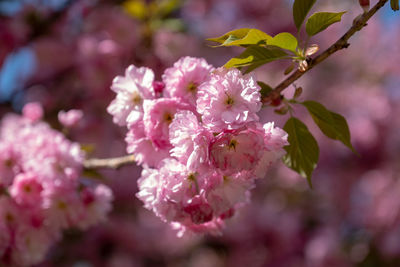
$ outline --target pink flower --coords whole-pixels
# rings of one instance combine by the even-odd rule
[[[202,224],[211,221],[213,217],[213,212],[214,212],[212,208],[207,202],[207,201],[204,197],[204,195],[196,195],[196,196],[189,200],[185,206],[183,208],[184,212],[190,215],[191,221],[192,223],[197,224]]]
[[[207,63],[205,59],[201,58],[183,57],[176,62],[175,62],[173,67],[166,69],[162,77],[166,87],[164,91],[165,97],[174,97],[179,98],[183,101],[192,105],[195,106],[196,102],[196,96],[198,88],[202,83],[208,80],[210,73],[213,69],[213,67]]]
[[[30,129],[22,139],[29,138],[29,140],[24,140],[26,151],[23,155],[23,167],[25,171],[32,171],[46,179],[52,183],[56,179],[66,179],[72,181],[78,179],[82,166],[84,155],[83,151],[80,148],[79,144],[70,142],[62,135],[50,129],[43,129],[43,131],[38,131],[35,129]]]
[[[254,127],[250,127],[231,131],[225,131],[219,134],[211,144],[210,147],[210,159],[214,166],[224,171],[237,172],[244,170],[251,170],[255,167],[262,156],[265,148],[264,139],[264,132]]]
[[[183,164],[187,166],[188,170],[197,171],[200,166],[208,163],[208,148],[212,138],[213,138],[212,134],[199,123],[197,117],[190,111],[181,111],[176,114],[174,119],[170,126],[169,132],[170,142],[173,146],[171,150],[171,156],[175,157]]]
[[[51,245],[52,245],[53,239],[48,233],[45,229],[39,229],[31,227],[27,225],[21,225],[16,233],[15,242],[15,246],[12,251],[12,262],[18,266],[28,266],[39,263],[42,261]]]
[[[7,186],[11,185],[15,175],[19,170],[19,158],[20,158],[15,151],[12,143],[2,142],[0,142],[0,186]]]
[[[283,130],[277,127],[274,127],[274,122],[271,122],[264,124],[263,127],[265,131],[265,143],[268,150],[272,151],[276,150],[280,150],[285,146],[289,144],[287,140],[288,136],[288,134]]]
[[[111,192],[106,186],[100,186],[92,189],[86,184],[80,183],[78,179],[81,173],[84,156],[79,144],[71,142],[62,134],[52,129],[48,124],[29,117],[23,117],[15,115],[7,115],[2,122],[0,130],[0,182],[1,190],[4,190],[10,194],[0,194],[0,233],[0,265],[15,266],[27,266],[37,263],[42,260],[51,244],[58,240],[61,235],[61,231],[69,227],[77,227],[85,228],[103,219],[110,208]],[[87,191],[93,192],[93,201],[88,201],[88,197],[82,199],[78,192],[85,192]]]
[[[159,174],[159,170],[157,169],[144,168],[142,171],[141,176],[137,181],[139,190],[136,196],[139,199],[144,203],[144,207],[149,210],[153,210],[153,207],[157,205],[158,199],[158,193],[161,177]]]
[[[242,75],[238,69],[219,69],[211,75],[211,79],[203,84],[199,87],[197,103],[197,112],[201,114],[203,123],[210,129],[215,132],[219,132],[225,129],[236,129],[242,127],[247,123],[260,120],[256,114],[261,109],[260,95],[259,91],[260,87],[258,86],[254,77],[250,75]]]
[[[150,167],[154,167],[158,165],[164,158],[169,157],[169,153],[168,149],[160,149],[154,146],[153,142],[147,137],[144,131],[144,126],[143,121],[139,121],[129,126],[129,130],[125,139],[127,146],[127,152],[134,155],[135,160],[138,164]]]
[[[53,229],[57,230],[66,229],[79,223],[81,218],[83,217],[84,211],[83,203],[80,200],[78,193],[71,188],[67,186],[52,186],[54,187],[49,187],[44,191],[43,196],[44,200],[43,207],[46,219]]]
[[[142,176],[138,181],[139,191],[136,196],[145,203],[145,207],[152,210],[159,217],[164,221],[168,222],[175,221],[180,221],[189,216],[188,214],[185,214],[184,207],[192,197],[199,193],[201,182],[195,174],[188,171],[185,166],[174,159],[166,159],[162,161],[158,170],[149,170],[143,169]]]
[[[14,181],[10,189],[10,194],[18,204],[22,205],[31,206],[40,205],[42,201],[41,193],[43,189],[43,187],[39,179],[36,174],[32,173],[21,173],[15,177]]]
[[[82,118],[83,117],[83,113],[81,110],[73,109],[66,112],[64,111],[60,111],[58,114],[58,119],[61,124],[65,127],[72,127],[76,125]]]
[[[214,176],[210,179],[207,192],[207,199],[214,211],[217,216],[221,216],[225,217],[227,213],[233,213],[233,209],[234,210],[245,204],[249,202],[250,195],[250,191],[254,186],[254,180],[250,177],[252,176],[250,172],[243,171],[230,175],[225,175],[219,172],[215,172]]]
[[[163,82],[159,81],[154,81],[153,84],[153,88],[156,95],[161,95],[163,92],[165,88],[165,84]]]
[[[290,143],[287,142],[288,134],[283,130],[277,127],[274,127],[274,122],[267,123],[263,126],[265,133],[264,141],[265,143],[265,149],[261,158],[258,164],[254,170],[254,174],[259,178],[263,178],[266,174],[267,171],[271,165],[286,154],[286,151],[282,148]]]
[[[144,128],[146,135],[153,143],[156,148],[161,149],[170,149],[171,145],[169,141],[169,126],[172,122],[176,113],[180,110],[191,110],[192,108],[187,104],[182,102],[175,98],[162,98],[154,100],[144,100],[144,114],[143,118],[144,124]]]
[[[76,223],[81,229],[85,229],[98,223],[105,220],[108,213],[111,209],[111,202],[113,198],[112,192],[107,186],[103,185],[98,185],[94,188],[84,188],[80,193],[83,204],[85,211],[83,217]]]
[[[133,123],[142,118],[143,112],[143,99],[155,99],[155,93],[153,88],[154,74],[152,70],[144,67],[138,68],[131,64],[125,71],[125,76],[117,76],[114,80],[111,89],[118,94],[108,107],[107,110],[113,117],[113,122],[121,126]]]
[[[21,221],[23,221],[24,214],[21,214],[19,206],[17,205],[13,199],[9,197],[4,195],[0,195],[0,224],[1,224],[5,225],[8,229],[12,230],[16,228],[20,222]]]
[[[43,109],[40,103],[36,102],[32,102],[27,104],[23,107],[23,108],[22,112],[24,117],[32,121],[33,122],[35,122],[39,120],[43,117]]]
[[[187,234],[209,234],[214,236],[218,236],[222,235],[222,231],[225,226],[225,224],[223,220],[219,218],[213,218],[213,220],[206,222],[201,224],[189,223],[184,224],[176,222],[171,223],[172,228],[178,230],[177,236],[182,237]]]

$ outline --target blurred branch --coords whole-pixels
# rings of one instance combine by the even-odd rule
[[[135,160],[133,155],[129,155],[125,156],[113,158],[99,159],[94,158],[92,159],[86,159],[83,164],[84,168],[89,169],[108,168],[117,169],[125,165],[134,164]]]
[[[348,41],[356,32],[361,30],[363,27],[367,26],[367,21],[381,8],[389,1],[387,0],[380,0],[375,6],[368,11],[359,16],[354,20],[351,28],[337,41],[327,49],[321,54],[313,59],[308,60],[308,68],[304,71],[297,70],[287,78],[283,81],[276,87],[264,98],[262,100],[263,103],[267,103],[276,99],[279,99],[281,92],[315,66],[322,62],[331,55],[340,50],[349,47]]]

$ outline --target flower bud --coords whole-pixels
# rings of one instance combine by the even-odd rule
[[[28,103],[23,107],[22,112],[23,116],[33,122],[35,122],[39,120],[43,117],[43,109],[40,103],[36,102],[30,102],[32,103]]]
[[[362,8],[363,8],[364,12],[367,12],[369,10],[370,6],[370,1],[368,0],[359,0],[359,3]]]
[[[153,81],[153,85],[152,83],[154,90],[154,92],[157,94],[161,94],[163,91],[165,87],[165,84],[163,82],[159,81]]]

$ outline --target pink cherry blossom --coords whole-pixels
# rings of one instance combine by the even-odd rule
[[[164,91],[165,97],[173,97],[180,98],[181,100],[194,106],[196,103],[196,96],[198,88],[201,84],[209,79],[210,72],[213,70],[213,66],[208,64],[205,59],[201,58],[183,57],[174,63],[173,67],[166,69],[162,77],[166,87]]]
[[[260,87],[258,86],[254,77],[250,75],[242,75],[238,69],[219,69],[211,75],[210,80],[200,85],[198,93],[197,106],[197,112],[201,114],[203,123],[210,129],[215,132],[219,132],[225,129],[236,129],[242,127],[247,123],[260,120],[256,114],[261,109],[260,94]]]
[[[226,216],[227,213],[231,213],[234,210],[245,204],[249,202],[250,194],[249,190],[251,190],[254,186],[254,181],[250,172],[243,171],[229,175],[225,175],[219,172],[215,172],[209,185],[209,189],[207,195],[207,199],[210,204],[215,212],[216,216]]]
[[[44,198],[43,207],[45,213],[46,219],[51,226],[55,229],[66,229],[79,223],[81,218],[83,217],[84,211],[83,203],[81,202],[78,194],[76,191],[72,191],[68,186],[54,186],[46,188],[43,194]]]
[[[183,207],[194,195],[198,194],[199,186],[200,181],[196,179],[195,174],[189,172],[186,168],[186,166],[173,159],[166,159],[161,162],[160,168],[157,170],[145,170],[142,172],[142,176],[138,181],[139,191],[136,196],[145,203],[145,207],[154,211],[156,215],[166,222],[176,221],[180,221],[188,215],[184,212]]]
[[[43,116],[43,109],[40,103],[36,102],[33,102],[26,104],[23,108],[22,112],[24,117],[32,121],[33,122],[40,120]]]
[[[84,229],[104,219],[110,208],[112,196],[110,189],[104,185],[96,187],[83,183],[79,179],[81,174],[84,155],[79,144],[67,140],[63,134],[52,129],[47,123],[29,117],[10,114],[5,116],[1,123],[0,132],[0,231],[4,231],[0,236],[0,265],[11,266],[28,266],[38,263],[43,260],[50,246],[60,238],[62,230],[72,227],[79,227]],[[93,192],[93,201],[88,201],[88,197],[82,197],[79,192]]]
[[[168,157],[169,153],[168,149],[161,149],[155,146],[151,140],[146,136],[144,129],[144,125],[143,121],[139,121],[129,126],[129,130],[125,139],[127,146],[127,152],[134,155],[135,159],[138,164],[150,167],[154,167],[158,165],[163,159]]]
[[[25,225],[21,225],[18,229],[15,235],[15,244],[13,248],[12,255],[12,262],[19,266],[29,266],[33,264],[36,264],[41,262],[45,256],[53,241],[53,239],[45,229],[39,229]]]
[[[283,157],[286,153],[283,147],[289,144],[287,140],[288,134],[283,130],[277,127],[274,127],[274,123],[272,122],[263,125],[263,129],[265,130],[265,135],[264,140],[266,149],[263,152],[263,154],[257,166],[255,167],[254,172],[257,177],[262,178],[265,176],[267,171],[271,165],[279,159]]]
[[[250,75],[242,75],[239,70],[220,68],[212,72],[212,66],[208,65],[204,59],[185,57],[176,62],[173,67],[166,70],[163,76],[163,83],[156,82],[152,75],[152,84],[156,97],[141,97],[140,114],[135,120],[129,120],[125,111],[115,109],[114,120],[117,125],[120,117],[127,122],[122,125],[128,125],[128,132],[126,136],[127,152],[133,154],[138,164],[144,167],[138,182],[139,192],[135,195],[144,203],[144,207],[179,231],[178,236],[189,233],[221,234],[225,220],[231,218],[239,208],[249,202],[250,194],[255,179],[264,175],[271,163],[283,155],[284,151],[282,147],[287,144],[287,134],[282,130],[274,127],[273,122],[262,126],[256,113],[261,107],[259,88],[254,77]],[[93,197],[89,190],[84,194],[90,201]]]
[[[16,173],[18,172],[19,168],[18,164],[19,160],[19,156],[14,149],[13,144],[9,143],[0,142],[0,186],[7,186],[11,185],[12,182]]]
[[[208,204],[206,199],[205,199],[204,195],[196,195],[196,196],[189,200],[187,203],[183,208],[184,212],[190,215],[191,221],[195,224],[202,224],[211,221],[213,217],[213,211],[212,207]]]
[[[91,226],[97,223],[105,220],[108,212],[111,211],[111,202],[113,198],[112,192],[107,186],[103,185],[98,185],[94,188],[84,188],[80,193],[81,200],[83,204],[85,210],[83,216],[77,223],[80,229],[86,229]]]
[[[237,172],[243,170],[251,170],[255,167],[262,156],[265,148],[264,139],[264,132],[259,130],[254,127],[247,128],[230,131],[224,131],[217,136],[210,146],[210,159],[215,167],[225,171]]]
[[[76,125],[82,118],[83,117],[83,113],[81,110],[73,109],[66,112],[64,111],[60,111],[58,114],[58,119],[61,124],[65,127],[72,127]]]
[[[144,124],[144,128],[146,135],[153,143],[157,148],[162,149],[170,149],[171,145],[169,141],[169,126],[172,122],[176,113],[180,110],[192,110],[189,104],[183,103],[176,98],[159,98],[161,99],[149,100],[145,100],[143,105],[144,107],[144,114],[143,118]]]
[[[23,206],[30,206],[39,205],[42,201],[41,193],[43,189],[42,185],[36,174],[32,173],[21,173],[15,177],[14,181],[10,189],[10,193],[11,195],[17,203]]]
[[[113,117],[113,122],[121,126],[133,123],[142,118],[143,114],[143,103],[144,99],[155,99],[155,93],[153,88],[154,74],[152,70],[144,67],[138,68],[131,64],[125,71],[125,76],[117,76],[114,80],[111,89],[118,94],[108,107],[107,110]]]
[[[196,171],[200,166],[208,163],[208,151],[209,145],[213,137],[211,133],[200,124],[195,114],[190,111],[181,111],[176,114],[174,119],[170,126],[169,131],[170,142],[174,146],[171,150],[171,156],[175,157],[182,163],[186,165],[189,170]]]

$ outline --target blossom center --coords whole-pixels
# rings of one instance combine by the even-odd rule
[[[187,84],[187,89],[188,91],[193,93],[197,91],[197,84],[193,82],[189,82],[188,86]]]
[[[66,210],[67,206],[67,204],[63,201],[59,201],[57,207],[61,210]]]
[[[225,183],[229,182],[229,176],[225,175],[223,177],[224,184]]]
[[[192,184],[194,184],[196,192],[199,193],[199,186],[197,182],[196,175],[195,173],[190,173],[187,178],[187,180],[191,182],[190,187],[191,188],[192,188]]]
[[[32,190],[31,186],[29,185],[25,185],[24,188],[23,188],[26,193],[30,193]]]
[[[194,173],[190,173],[187,178],[189,181],[194,182],[196,179],[196,177]]]
[[[172,121],[174,116],[170,113],[168,113],[168,112],[164,114],[164,121],[166,121],[169,125]]]
[[[236,150],[236,147],[238,142],[234,139],[233,139],[229,142],[228,147],[230,149]]]
[[[141,104],[142,100],[141,95],[136,92],[134,92],[132,96],[132,102],[136,105],[137,105]]]
[[[4,163],[5,167],[9,168],[13,167],[14,163],[15,162],[11,159],[6,159]]]
[[[15,222],[14,221],[15,219],[13,214],[11,213],[7,213],[5,216],[5,221],[9,223]]]
[[[229,95],[225,101],[225,104],[229,107],[231,107],[234,103],[234,99],[231,97]]]

